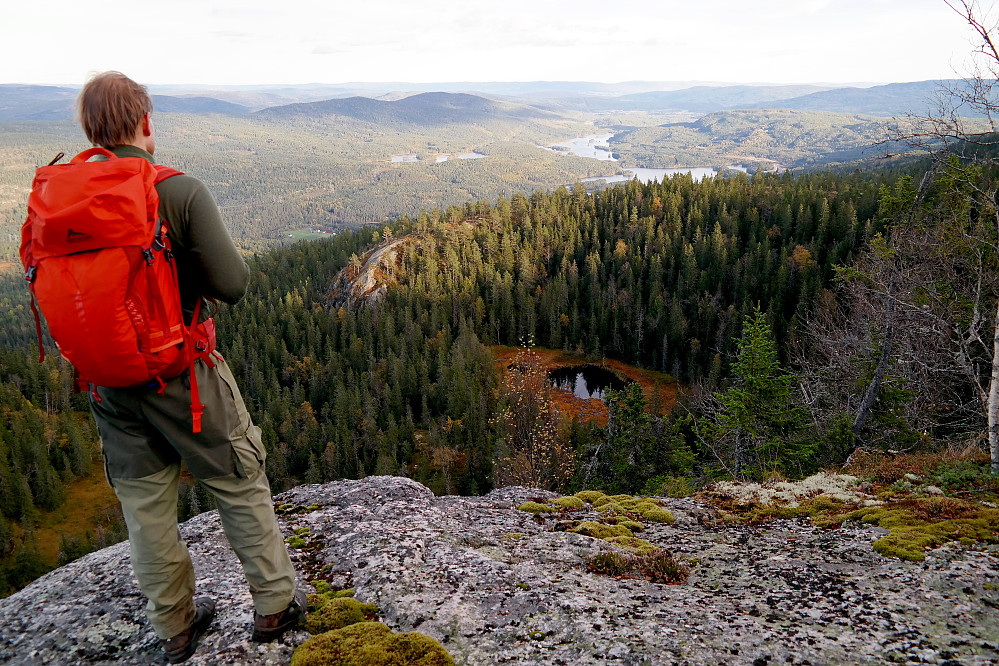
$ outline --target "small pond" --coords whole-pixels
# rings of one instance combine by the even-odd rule
[[[584,399],[592,398],[603,399],[605,390],[609,388],[620,391],[626,384],[610,371],[597,366],[587,365],[564,367],[555,369],[549,372],[548,376],[554,387],[564,390],[572,391],[576,397]]]

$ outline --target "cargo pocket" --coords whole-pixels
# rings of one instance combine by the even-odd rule
[[[240,437],[231,440],[235,461],[237,475],[246,478],[254,474],[264,464],[266,457],[265,449],[262,444],[260,427],[251,424],[245,433]]]
[[[230,432],[229,438],[232,448],[236,474],[241,477],[246,478],[254,474],[264,463],[266,455],[262,442],[260,428],[252,423],[244,402],[230,370],[223,360],[216,365],[219,376],[229,389],[238,418],[237,426]]]

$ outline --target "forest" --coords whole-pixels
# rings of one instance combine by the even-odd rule
[[[992,368],[975,344],[953,336],[992,320],[978,315],[977,303],[996,300],[994,232],[986,223],[993,203],[960,196],[964,171],[941,172],[925,188],[916,188],[931,165],[926,160],[893,169],[842,174],[735,174],[696,181],[686,175],[647,185],[636,181],[593,192],[579,185],[431,209],[385,223],[250,255],[251,283],[243,301],[219,311],[220,350],[231,363],[268,451],[267,470],[274,492],[302,483],[381,474],[409,475],[440,493],[478,494],[511,482],[567,490],[585,487],[617,492],[687,492],[719,478],[794,478],[843,461],[857,444],[888,451],[969,439],[984,431],[980,387]],[[34,326],[22,280],[11,272],[0,277],[0,553],[4,555],[0,588],[15,589],[56,563],[41,558],[33,529],[43,513],[60,506],[75,481],[101,472],[94,433],[83,396],[72,393],[71,369],[52,354],[38,365]],[[612,420],[605,426],[561,414],[553,405],[551,386],[530,353],[533,346],[560,350],[590,364],[609,358],[667,373],[684,387],[678,405],[667,414],[634,384],[606,396]],[[347,303],[333,287],[338,274],[351,274],[375,247],[409,237],[385,279],[384,299]],[[85,534],[63,535],[59,562],[124,537],[120,523],[109,516]],[[187,482],[178,507],[182,518],[212,507],[201,486]],[[521,346],[519,359],[507,369],[496,368],[493,345]],[[936,251],[926,237],[969,238]],[[965,350],[963,370],[948,361]]]

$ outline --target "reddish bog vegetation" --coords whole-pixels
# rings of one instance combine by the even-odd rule
[[[647,370],[628,365],[612,359],[591,362],[582,357],[558,350],[533,347],[533,351],[547,372],[558,368],[585,365],[592,365],[608,369],[623,380],[639,382],[647,399],[649,410],[658,415],[663,415],[669,412],[676,403],[677,381],[667,374]],[[583,421],[594,420],[601,426],[606,425],[608,415],[606,406],[602,400],[595,398],[583,399],[566,390],[553,390],[552,397],[559,411],[571,418],[576,415]],[[491,346],[497,368],[504,373],[521,350],[517,347],[501,346]]]

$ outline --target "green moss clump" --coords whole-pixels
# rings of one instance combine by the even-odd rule
[[[327,632],[310,639],[298,647],[292,657],[291,666],[454,666],[454,661],[440,643],[428,636],[414,632],[396,634],[383,624],[375,622],[361,622],[341,629]]]
[[[527,536],[526,533],[515,532],[511,532],[504,535],[506,539],[514,540],[518,540],[523,538]]]
[[[623,526],[635,532],[639,532],[644,530],[644,525],[634,520],[624,519],[616,522],[617,525]]]
[[[285,540],[289,547],[293,549],[299,549],[304,547],[308,544],[304,539],[299,536],[296,535],[292,536],[288,536]]]
[[[314,584],[318,590],[322,584],[324,591],[307,595],[308,603],[309,612],[317,611],[335,599],[354,597],[355,591],[351,588],[335,591],[324,581],[315,581]]]
[[[584,521],[567,531],[570,531],[600,539],[608,539],[614,537],[634,537],[633,532],[625,526],[619,525],[610,525],[588,521]]]
[[[859,509],[840,516],[840,520],[859,520],[864,523],[875,524],[889,530],[889,534],[873,543],[874,550],[887,557],[897,557],[904,560],[921,561],[925,559],[925,552],[951,541],[963,543],[974,542],[996,542],[999,531],[999,510],[993,509],[951,498],[932,497],[906,500],[882,506]]]
[[[361,603],[351,597],[333,598],[310,614],[304,628],[312,634],[318,634],[348,626],[371,618],[377,614],[378,610],[376,604],[366,603]]]
[[[585,506],[585,502],[580,498],[573,496],[567,496],[561,497],[551,500],[550,504],[551,504],[560,509],[580,509]]]
[[[599,491],[591,490],[585,490],[576,493],[574,496],[582,500],[582,501],[596,505],[597,500],[606,496],[605,494]]]
[[[618,494],[611,496],[603,495],[595,499],[592,503],[594,507],[602,507],[608,504],[614,504],[622,507],[626,507],[628,503],[633,502],[634,498],[629,495]]]
[[[332,592],[332,588],[328,582],[323,580],[314,580],[313,584],[316,590],[316,593],[322,595]]]
[[[518,506],[517,509],[519,510],[536,514],[553,512],[558,510],[554,507],[530,501]]]
[[[312,534],[310,528],[298,528],[293,530],[294,534],[301,536],[307,536]]]
[[[608,501],[597,507],[601,513],[608,514],[623,514],[627,513],[627,509],[618,502]]]
[[[641,555],[647,555],[659,549],[649,542],[635,537],[620,536],[604,539],[608,542],[622,547],[631,552]]]
[[[643,518],[651,522],[670,523],[675,522],[675,518],[670,511],[657,505],[656,507],[648,508],[640,513]]]
[[[830,514],[841,513],[852,506],[844,500],[824,494],[802,501],[799,506],[799,515],[805,515],[812,517]]]

